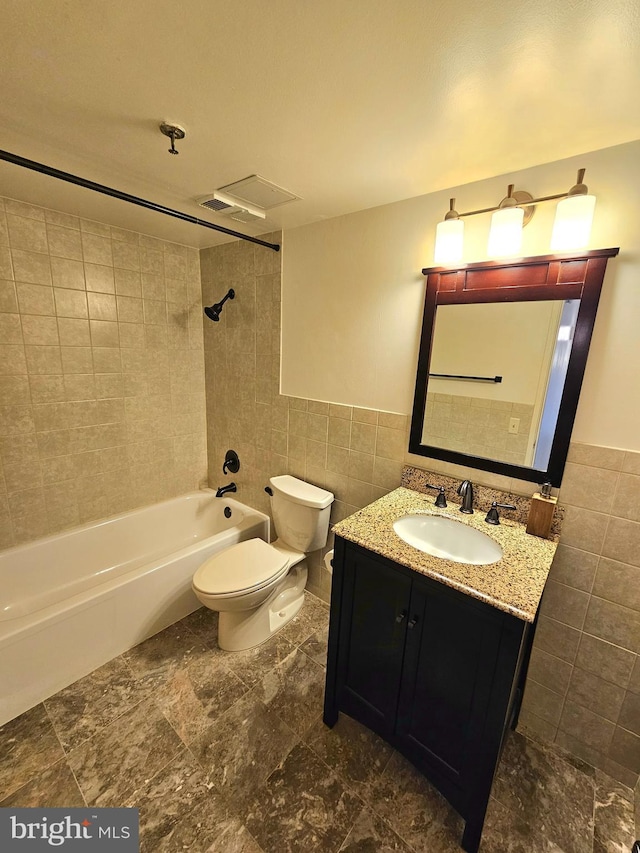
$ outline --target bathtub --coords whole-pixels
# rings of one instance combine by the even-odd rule
[[[0,552],[0,726],[145,639],[201,606],[191,589],[192,575],[205,559],[236,542],[255,537],[269,541],[269,516],[226,497],[218,499],[211,490],[202,490]]]

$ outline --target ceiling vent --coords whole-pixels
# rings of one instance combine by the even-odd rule
[[[265,211],[244,201],[235,198],[220,190],[216,190],[213,194],[201,197],[197,200],[199,205],[204,207],[220,215],[226,216],[239,222],[246,223],[259,222],[265,220],[266,216]]]
[[[296,195],[272,183],[257,175],[252,175],[239,181],[220,187],[221,191],[233,197],[237,203],[245,203],[264,210],[269,210],[273,208],[300,199]]]

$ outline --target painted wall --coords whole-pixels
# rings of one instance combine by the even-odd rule
[[[283,259],[282,390],[285,394],[408,414],[411,408],[424,290],[421,268],[432,265],[435,228],[447,209],[449,196],[456,196],[458,210],[478,209],[497,202],[505,195],[508,182],[541,197],[571,187],[578,167],[587,168],[586,179],[598,199],[590,247],[621,246],[621,255],[609,263],[574,431],[574,441],[636,450],[640,449],[640,395],[629,392],[638,386],[637,366],[640,362],[640,336],[636,332],[640,310],[640,140],[507,175],[314,224],[286,232]],[[555,209],[551,203],[539,206],[523,237],[522,255],[547,254]],[[485,260],[490,217],[478,216],[466,221],[465,261]]]

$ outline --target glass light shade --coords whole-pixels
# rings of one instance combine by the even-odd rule
[[[506,207],[495,211],[492,216],[487,252],[488,256],[497,258],[517,255],[520,251],[522,239],[522,230],[524,214],[524,209],[517,207]]]
[[[436,238],[434,256],[434,263],[437,265],[446,265],[459,263],[462,259],[463,251],[464,229],[464,224],[462,220],[458,219],[450,219],[439,222],[436,229]]]
[[[595,206],[595,195],[575,195],[560,201],[557,206],[551,241],[551,251],[564,251],[587,248],[589,241]]]

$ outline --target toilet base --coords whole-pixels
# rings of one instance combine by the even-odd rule
[[[250,649],[260,645],[269,639],[297,615],[304,602],[304,591],[307,580],[307,568],[304,562],[293,567],[286,576],[275,588],[267,600],[257,607],[249,610],[224,611],[219,613],[218,644],[221,649],[228,651],[240,651]]]

